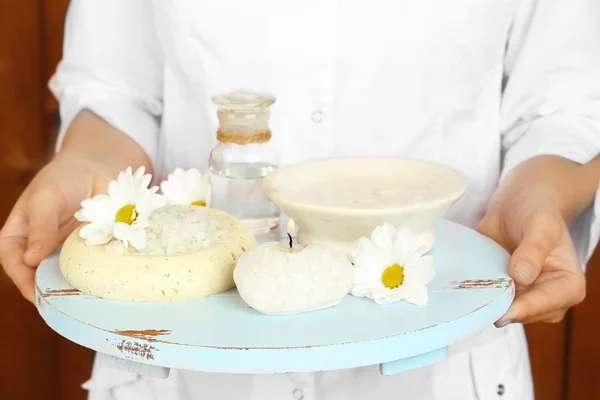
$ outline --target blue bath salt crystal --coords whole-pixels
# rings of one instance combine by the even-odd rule
[[[182,214],[178,214],[176,217],[176,219],[177,219],[179,220],[183,218]]]
[[[143,253],[144,252],[144,248],[142,248],[138,250],[138,253]]]
[[[209,243],[212,245],[216,245],[216,240],[215,242],[214,240]]]

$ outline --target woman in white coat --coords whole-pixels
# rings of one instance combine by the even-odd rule
[[[381,377],[376,367],[318,373],[250,376],[207,374],[173,370],[169,379],[157,380],[95,366],[92,379],[85,384],[92,400],[126,399],[281,400],[503,399],[533,399],[530,371],[522,323],[560,320],[568,308],[582,300],[586,290],[582,268],[598,240],[598,207],[593,208],[600,167],[600,3],[596,0],[437,0],[415,1],[306,0],[298,1],[73,0],[68,11],[63,58],[50,85],[60,102],[62,124],[56,156],[35,178],[16,205],[0,234],[0,259],[5,270],[28,299],[32,300],[34,267],[76,226],[73,216],[81,200],[104,190],[107,182],[128,165],[144,165],[161,179],[177,166],[205,169],[217,123],[211,95],[241,88],[268,91],[277,97],[272,119],[273,141],[281,165],[328,156],[371,154],[409,156],[443,163],[462,171],[469,179],[469,190],[447,217],[487,234],[513,253],[509,270],[520,288],[513,306],[496,325],[450,348],[450,357],[443,363],[393,376]]]

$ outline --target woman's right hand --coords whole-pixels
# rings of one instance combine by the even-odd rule
[[[41,261],[55,250],[78,225],[78,221],[74,218],[74,214],[80,207],[81,201],[100,193],[105,193],[109,182],[128,166],[149,165],[148,159],[136,143],[95,116],[87,113],[76,118],[68,132],[62,150],[38,173],[24,191],[13,208],[0,232],[0,263],[6,273],[13,281],[27,300],[34,302],[34,285],[35,269]]]

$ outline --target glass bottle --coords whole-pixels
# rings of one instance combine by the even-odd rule
[[[269,144],[271,133],[269,125],[270,111],[269,107],[275,102],[275,98],[261,93],[238,91],[213,97],[213,103],[217,105],[217,113],[219,124],[217,135],[218,144],[210,151],[209,168],[212,191],[211,206],[229,213],[237,218],[249,228],[256,235],[267,235],[271,233],[277,237],[280,220],[280,210],[268,197],[263,190],[263,178],[276,168],[276,157]]]

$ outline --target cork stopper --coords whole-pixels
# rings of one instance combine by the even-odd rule
[[[270,106],[275,102],[275,98],[267,94],[247,91],[236,91],[234,92],[218,95],[212,98],[214,104],[218,106],[217,115],[219,122],[219,140],[236,142],[240,141],[248,143],[260,141],[268,141],[271,136],[269,125],[270,111]],[[247,136],[256,136],[255,140]],[[245,137],[237,137],[241,135],[245,135]]]

